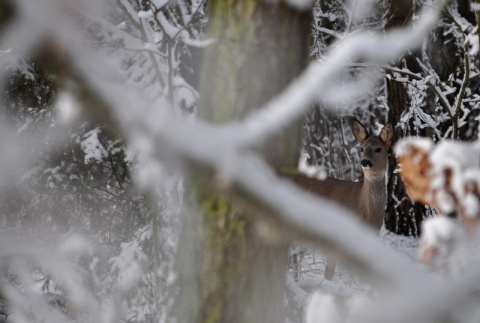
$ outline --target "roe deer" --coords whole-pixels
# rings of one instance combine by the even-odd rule
[[[359,141],[361,149],[361,164],[365,179],[361,182],[353,182],[330,178],[322,181],[303,175],[298,175],[294,176],[296,183],[315,194],[323,196],[351,209],[366,223],[375,229],[379,230],[383,224],[386,201],[386,197],[385,174],[388,162],[388,150],[393,134],[393,126],[389,123],[385,125],[378,136],[370,135],[361,122],[354,120],[353,125],[353,133],[355,138]],[[329,257],[327,257],[327,264],[325,268],[325,278],[331,280],[335,272],[335,262]]]

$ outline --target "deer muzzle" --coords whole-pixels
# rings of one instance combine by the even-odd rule
[[[371,161],[367,159],[363,159],[361,162],[361,166],[364,168],[371,168],[373,165]]]

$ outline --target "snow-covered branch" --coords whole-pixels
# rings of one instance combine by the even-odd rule
[[[163,48],[156,42],[152,19],[156,19],[163,37],[190,45],[205,45],[196,41],[191,42],[185,26],[179,23],[190,24],[204,1],[194,1],[190,12],[180,6],[179,15],[173,23],[165,13],[167,1],[153,1],[154,10],[138,12],[131,7],[128,1],[120,1],[135,28],[136,36],[124,31],[117,31],[114,24],[100,21],[94,22],[103,28],[102,40],[108,39],[112,47],[117,39],[126,43],[122,51],[144,54],[139,71],[127,68],[121,71],[116,68],[125,62],[107,60],[109,56],[103,56],[85,47],[80,34],[69,21],[58,20],[62,15],[57,6],[34,4],[38,11],[31,11],[29,0],[20,0],[19,14],[25,34],[34,29],[41,40],[22,38],[18,43],[33,53],[47,50],[63,58],[63,66],[53,59],[49,66],[63,76],[63,91],[69,91],[86,102],[83,107],[87,115],[93,116],[125,139],[138,155],[146,156],[156,163],[169,163],[171,159],[185,161],[201,171],[198,176],[212,178],[212,187],[223,194],[240,191],[242,196],[254,196],[250,203],[262,210],[252,214],[281,230],[286,241],[303,240],[316,245],[327,245],[341,252],[349,260],[350,264],[375,280],[385,298],[380,301],[381,309],[361,317],[365,322],[378,321],[392,321],[392,313],[400,321],[419,321],[443,314],[449,307],[439,305],[453,295],[459,299],[450,305],[451,309],[472,292],[480,271],[474,267],[465,276],[445,285],[439,285],[437,279],[407,264],[383,246],[373,233],[347,210],[329,201],[312,196],[290,182],[281,178],[250,148],[265,140],[302,116],[314,101],[339,96],[333,81],[347,67],[379,67],[421,81],[420,75],[386,65],[399,58],[405,51],[418,47],[438,17],[438,11],[427,12],[413,26],[381,35],[355,34],[337,43],[323,61],[313,63],[279,95],[242,121],[216,126],[201,121],[191,122],[169,108],[173,103],[173,87],[182,85],[181,79],[172,74],[172,69],[177,67],[175,45],[170,42]],[[135,80],[145,77],[151,80],[149,69],[156,66],[157,81],[165,79],[170,91],[169,98],[145,95],[148,91],[125,82],[125,73]],[[108,154],[106,146],[99,146],[98,129],[81,138],[81,147],[88,152],[84,163],[103,158]],[[144,258],[137,244],[122,245],[122,256]],[[157,241],[156,221],[152,220],[142,236],[150,235]],[[444,105],[452,110],[443,90],[434,86]],[[17,38],[9,28],[7,39]],[[158,174],[153,172],[149,176],[155,181]],[[215,186],[216,178],[221,179],[222,185]],[[58,23],[67,28],[51,28]],[[113,267],[117,270],[120,266],[115,259]],[[153,259],[155,267],[159,266],[158,259]],[[437,76],[429,75],[425,82]],[[134,272],[138,269],[127,267]],[[147,47],[139,48],[147,42]],[[432,121],[425,118],[424,123]]]
[[[96,114],[100,113],[113,125],[118,118],[120,130],[131,143],[143,141],[155,156],[161,156],[164,149],[178,153],[188,159],[196,161],[215,170],[220,174],[240,184],[247,191],[253,194],[269,208],[279,212],[279,221],[293,225],[302,232],[320,241],[327,241],[332,245],[336,245],[357,263],[391,281],[412,282],[416,274],[385,251],[379,242],[374,239],[367,229],[356,223],[347,216],[348,212],[326,201],[320,202],[272,175],[272,171],[254,157],[243,154],[242,147],[246,145],[253,145],[301,115],[308,108],[308,104],[318,95],[318,91],[328,87],[329,80],[351,60],[360,57],[380,62],[395,58],[405,50],[419,44],[422,38],[438,15],[434,12],[425,16],[415,31],[395,31],[385,37],[364,35],[357,35],[339,45],[331,55],[327,64],[316,63],[311,65],[300,78],[293,82],[281,95],[270,102],[257,114],[247,119],[244,123],[229,125],[219,128],[198,122],[194,123],[186,122],[165,109],[150,110],[149,103],[130,91],[125,91],[123,83],[100,75],[115,75],[110,70],[90,54],[73,48],[69,49],[74,78],[107,103],[108,110],[98,111],[99,107],[94,107]],[[66,42],[65,35],[58,33],[54,34],[59,44]],[[375,261],[380,254],[389,261]]]
[[[380,64],[384,64],[396,59],[407,50],[420,46],[424,38],[438,17],[438,13],[436,10],[425,14],[417,26],[393,31],[385,35],[379,35],[357,34],[340,42],[322,63],[312,63],[301,76],[300,76],[280,94],[242,122],[226,125],[219,137],[226,138],[236,144],[245,146],[249,146],[263,140],[281,129],[292,120],[299,118],[310,109],[310,104],[316,100],[328,95],[332,90],[331,86],[333,78],[353,62],[359,59],[363,59]],[[242,135],[235,139],[235,133]]]

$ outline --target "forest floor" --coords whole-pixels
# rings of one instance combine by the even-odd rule
[[[302,247],[294,247],[292,253],[296,252],[300,255],[299,258],[300,265],[297,272],[291,270],[291,275],[297,283],[295,284],[308,294],[318,291],[322,293],[326,293],[338,295],[348,295],[360,293],[365,293],[368,288],[365,284],[354,275],[344,268],[337,266],[333,279],[331,281],[324,279],[324,272],[326,261],[324,254],[320,251],[310,249]],[[418,238],[397,235],[382,228],[379,236],[386,248],[390,248],[399,254],[401,258],[415,266],[423,266],[418,259],[418,250],[419,242]]]

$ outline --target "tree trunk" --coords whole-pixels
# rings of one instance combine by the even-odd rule
[[[197,308],[196,312],[182,316],[182,322],[284,322],[283,314],[288,243],[273,239],[267,232],[272,230],[248,215],[248,207],[232,203],[231,197],[223,194],[208,183],[198,180],[193,185],[193,200],[204,216],[202,220],[190,220],[194,228],[200,221],[203,229],[195,229],[197,240],[185,233],[197,248],[189,253],[197,255],[203,250],[203,256],[198,263],[189,263],[198,267],[197,274],[190,272],[191,289],[182,294],[180,302],[188,303],[189,308]],[[241,119],[259,107],[273,96],[281,92],[303,69],[308,61],[308,45],[311,11],[300,12],[282,2],[253,0],[237,1],[214,0],[209,2],[209,21],[208,36],[219,41],[205,51],[201,70],[200,83],[201,99],[198,116],[211,122],[218,123]],[[300,121],[287,129],[282,134],[270,139],[258,149],[273,167],[296,167],[301,143]]]
[[[424,206],[417,203],[413,203],[407,195],[402,181],[399,174],[395,172],[397,165],[395,157],[392,153],[389,159],[389,169],[387,191],[387,203],[385,215],[385,225],[386,229],[397,234],[412,236],[419,236],[420,234],[422,220],[426,217],[426,210]],[[399,128],[402,115],[409,109],[410,103],[405,85],[394,80],[387,80],[388,104],[389,108],[388,115],[388,121],[391,122],[396,129],[394,138],[392,142],[392,147],[402,137],[408,135],[422,135],[414,132],[414,128],[407,125],[405,127],[409,133],[402,133]],[[391,17],[386,25],[385,29],[396,28],[401,28],[410,23],[415,11],[415,3],[410,0],[408,1],[391,1],[389,13]],[[408,69],[415,73],[420,72],[416,59],[418,53],[414,53],[407,55],[404,59]]]
[[[389,179],[387,187],[387,205],[385,215],[385,228],[390,231],[398,234],[410,236],[419,236],[421,232],[421,223],[426,215],[426,208],[421,204],[412,202],[407,194],[399,173],[394,172],[397,167],[395,155],[391,154],[389,158]],[[388,120],[394,125],[398,125],[403,114],[409,105],[407,92],[404,85],[392,80],[388,80],[387,85],[389,110],[388,115]],[[392,146],[404,135],[397,129]]]

